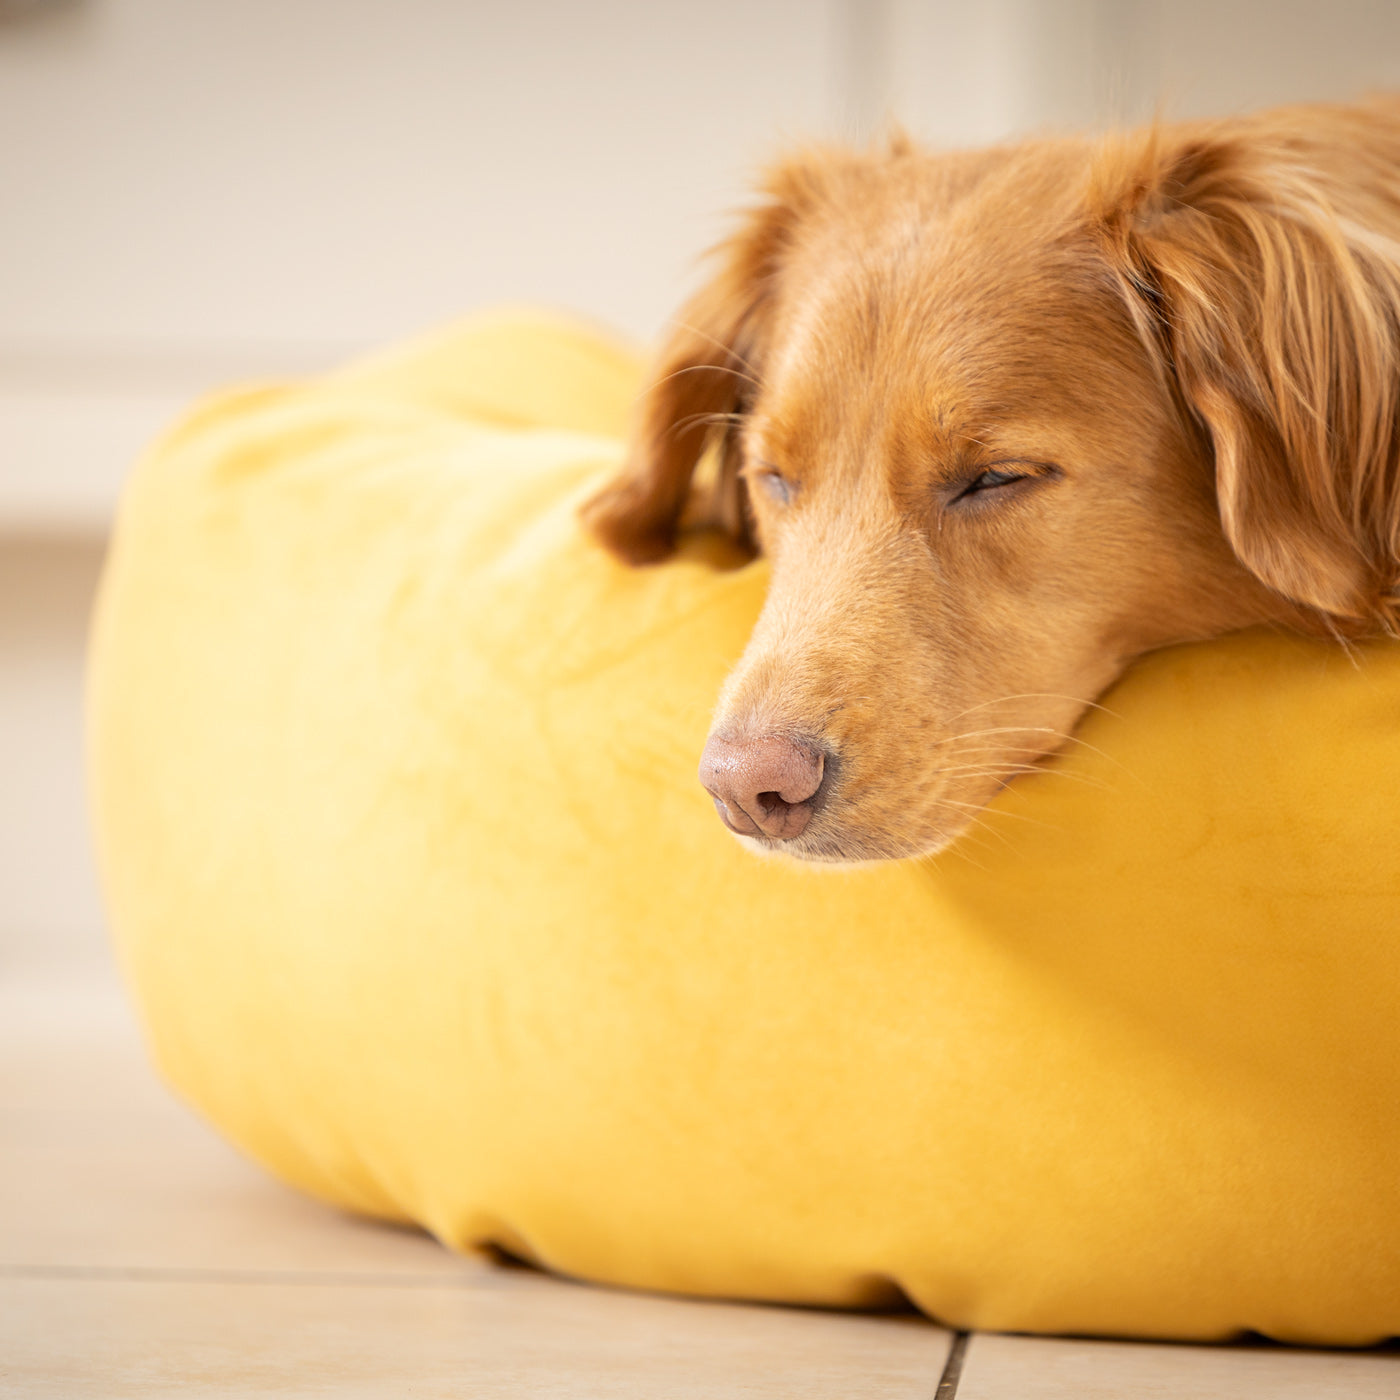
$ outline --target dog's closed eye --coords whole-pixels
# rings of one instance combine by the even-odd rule
[[[760,462],[745,470],[743,474],[751,484],[762,489],[772,502],[779,505],[789,504],[797,488],[797,483],[784,476],[777,468],[766,462]]]
[[[1002,487],[1025,479],[1026,473],[1005,468],[996,468],[984,472],[970,482],[961,494],[967,495]]]
[[[953,483],[947,499],[949,505],[969,504],[978,506],[991,503],[991,498],[997,497],[1008,498],[1035,484],[1046,482],[1061,475],[1059,469],[1048,464],[1019,462],[998,463],[982,470],[972,477]]]

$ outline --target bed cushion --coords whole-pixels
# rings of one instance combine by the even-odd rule
[[[90,708],[96,823],[114,933],[160,1069],[233,1142],[285,1180],[349,1210],[420,1223],[456,1249],[491,1244],[584,1280],[696,1294],[854,1307],[909,1299],[953,1326],[1204,1339],[1250,1329],[1290,1341],[1360,1344],[1400,1331],[1400,644],[1343,649],[1262,632],[1158,654],[1133,669],[1051,771],[1014,783],[972,835],[938,858],[835,872],[754,858],[724,832],[694,775],[714,696],[757,614],[766,574],[700,539],[665,566],[632,572],[580,536],[574,508],[619,458],[618,438],[640,378],[630,351],[546,316],[479,319],[319,381],[230,392],[203,405],[150,452],[127,489],[96,618]]]

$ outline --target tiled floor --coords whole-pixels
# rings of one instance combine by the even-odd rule
[[[25,1397],[294,1396],[373,1397],[776,1397],[925,1400],[1088,1400],[1092,1397],[1170,1397],[1174,1400],[1400,1397],[1400,1351],[1349,1354],[1094,1343],[977,1335],[953,1344],[949,1333],[913,1317],[856,1317],[786,1309],[717,1305],[621,1294],[451,1256],[424,1236],[348,1219],[288,1192],[236,1156],[153,1081],[120,994],[108,975],[42,975],[33,971],[0,978],[0,1395]]]

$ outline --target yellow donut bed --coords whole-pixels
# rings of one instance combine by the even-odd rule
[[[422,1225],[457,1250],[491,1243],[570,1276],[636,1288],[842,1307],[913,1303],[956,1327],[1210,1339],[1249,1329],[1290,1342],[1364,1345],[1400,1331],[1400,644],[1351,649],[1258,632],[1151,656],[1114,689],[1066,757],[1005,791],[979,830],[937,858],[841,871],[754,858],[724,831],[694,774],[714,697],[762,603],[764,565],[729,567],[701,540],[663,567],[629,571],[580,534],[575,507],[619,461],[619,439],[642,373],[633,355],[589,330],[542,315],[478,319],[317,381],[234,392],[205,403],[149,453],[127,490],[96,616],[89,711],[96,825],[115,938],[161,1070],[236,1145],[288,1182],[349,1210]]]

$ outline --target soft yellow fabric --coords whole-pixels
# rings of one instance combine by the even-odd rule
[[[287,1180],[352,1209],[420,1222],[457,1248],[491,1240],[571,1275],[646,1288],[840,1305],[881,1303],[899,1286],[923,1309],[957,1326],[1212,1338],[1245,1328],[1297,1341],[1360,1344],[1400,1330],[1400,646],[1343,649],[1260,634],[1152,657],[1118,687],[1057,771],[1014,784],[978,835],[937,859],[841,873],[755,860],[724,833],[694,775],[712,700],[761,603],[763,566],[720,572],[697,552],[656,570],[627,571],[579,536],[575,504],[619,460],[618,433],[639,379],[632,357],[587,332],[539,317],[482,320],[317,383],[232,394],[204,406],[150,454],[128,491],[97,617],[91,713],[98,829],[116,935],[163,1071],[231,1139]]]

